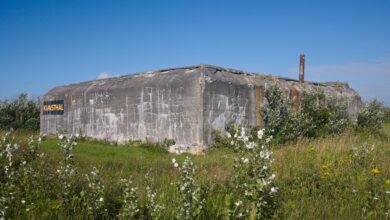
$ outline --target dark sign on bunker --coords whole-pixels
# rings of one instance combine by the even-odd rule
[[[43,115],[63,115],[64,113],[64,100],[54,100],[52,101],[45,101],[44,100],[42,109],[43,111]]]

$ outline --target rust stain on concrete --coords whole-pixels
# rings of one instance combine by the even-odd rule
[[[263,90],[260,86],[256,86],[255,89],[256,89],[255,93],[256,97],[256,124],[260,126],[263,126],[263,121],[262,112],[263,94]]]
[[[300,104],[300,95],[299,90],[294,86],[296,85],[292,85],[291,87],[290,85],[290,100],[292,101],[291,105],[292,103],[291,109],[293,112],[297,112],[299,108]]]

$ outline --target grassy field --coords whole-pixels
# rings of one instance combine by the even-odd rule
[[[369,219],[386,218],[385,213],[390,208],[390,187],[389,183],[390,177],[390,123],[386,123],[380,135],[350,131],[340,136],[329,137],[311,140],[303,139],[294,144],[273,146],[275,160],[273,168],[276,174],[276,184],[280,188],[276,198],[277,204],[276,219],[360,219],[365,217]],[[90,172],[95,165],[100,170],[106,189],[106,197],[111,209],[116,210],[120,205],[120,179],[132,176],[135,184],[140,188],[142,195],[145,184],[145,173],[149,172],[153,179],[153,187],[157,191],[159,200],[167,207],[165,215],[167,219],[172,217],[175,205],[172,201],[177,191],[173,185],[179,175],[170,162],[174,158],[181,163],[188,155],[192,158],[196,167],[196,181],[211,195],[206,203],[206,210],[209,214],[203,215],[204,219],[216,219],[221,218],[221,208],[224,204],[224,196],[231,188],[233,176],[233,161],[235,154],[231,150],[223,148],[209,150],[202,155],[170,154],[159,148],[146,145],[137,145],[117,146],[95,141],[80,141],[74,151],[77,170],[80,175]],[[42,150],[47,156],[54,170],[62,157],[57,140],[48,138],[42,146]],[[28,133],[16,133],[18,137],[27,138]]]
[[[388,135],[390,135],[390,122],[386,122],[388,123],[384,123],[383,130],[384,133]]]

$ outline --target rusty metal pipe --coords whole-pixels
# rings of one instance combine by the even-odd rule
[[[300,58],[299,73],[299,80],[302,84],[304,81],[304,77],[305,61],[305,56],[304,54],[300,54]]]

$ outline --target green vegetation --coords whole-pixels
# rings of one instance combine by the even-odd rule
[[[360,129],[366,129],[372,132],[376,132],[380,130],[385,119],[385,114],[384,107],[383,103],[382,103],[375,99],[375,100],[369,102],[365,104],[364,108],[357,114],[357,119],[356,126]]]
[[[29,100],[27,94],[23,93],[18,96],[18,98],[11,102],[7,100],[1,101],[0,99],[0,129],[6,130],[13,129],[23,129],[35,131],[35,130],[39,130],[40,120],[40,112],[39,101]]]
[[[300,139],[295,144],[274,145],[272,170],[276,175],[274,184],[279,188],[275,196],[274,219],[360,219],[366,217],[370,219],[385,219],[390,207],[390,163],[388,159],[390,154],[390,124],[385,124],[379,135],[357,131],[346,132],[338,136],[313,139]],[[73,148],[75,175],[72,180],[76,194],[81,192],[100,199],[100,194],[92,194],[85,174],[89,175],[91,181],[95,166],[99,172],[96,178],[104,187],[101,193],[103,200],[103,211],[107,214],[94,216],[108,218],[117,216],[123,204],[124,188],[122,180],[132,176],[131,188],[138,188],[139,203],[144,204],[147,200],[147,186],[154,190],[156,202],[164,206],[161,213],[163,219],[171,219],[176,216],[177,204],[174,202],[178,192],[176,185],[180,178],[178,170],[172,164],[173,157],[181,165],[187,156],[191,157],[195,168],[193,175],[194,180],[206,197],[199,219],[216,219],[226,217],[233,197],[228,196],[237,185],[235,178],[236,171],[234,158],[237,154],[233,149],[225,148],[211,149],[203,155],[177,155],[157,150],[155,146],[137,145],[117,146],[95,141],[82,140]],[[91,218],[82,202],[74,200],[73,212],[67,213],[61,208],[61,181],[55,177],[64,157],[56,139],[50,137],[36,150],[39,156],[42,151],[45,156],[24,166],[35,170],[36,177],[23,177],[21,192],[16,190],[15,201],[8,209],[8,216],[23,218],[64,218],[69,214],[74,218]],[[17,140],[26,140],[30,134],[23,132],[15,132]],[[30,152],[28,142],[22,142],[20,146],[24,153]],[[146,172],[153,181],[148,181],[145,176]],[[16,161],[22,157],[20,155],[14,157]],[[26,168],[20,167],[22,172]],[[19,160],[19,165],[24,163]]]
[[[315,91],[313,92],[305,91],[300,99],[294,101],[297,108],[293,110],[292,107],[292,100],[284,95],[277,85],[270,85],[265,91],[265,95],[268,104],[263,110],[265,127],[267,128],[268,134],[274,136],[274,143],[280,143],[293,142],[302,137],[310,138],[323,137],[328,135],[339,134],[345,131],[351,124],[350,120],[347,113],[347,106],[345,100],[337,100],[327,96],[322,91]]]
[[[386,123],[390,123],[390,107],[385,107],[384,109],[384,113],[385,121]]]
[[[387,123],[384,123],[383,127],[382,132],[388,135],[390,135],[390,122],[385,122]]]

